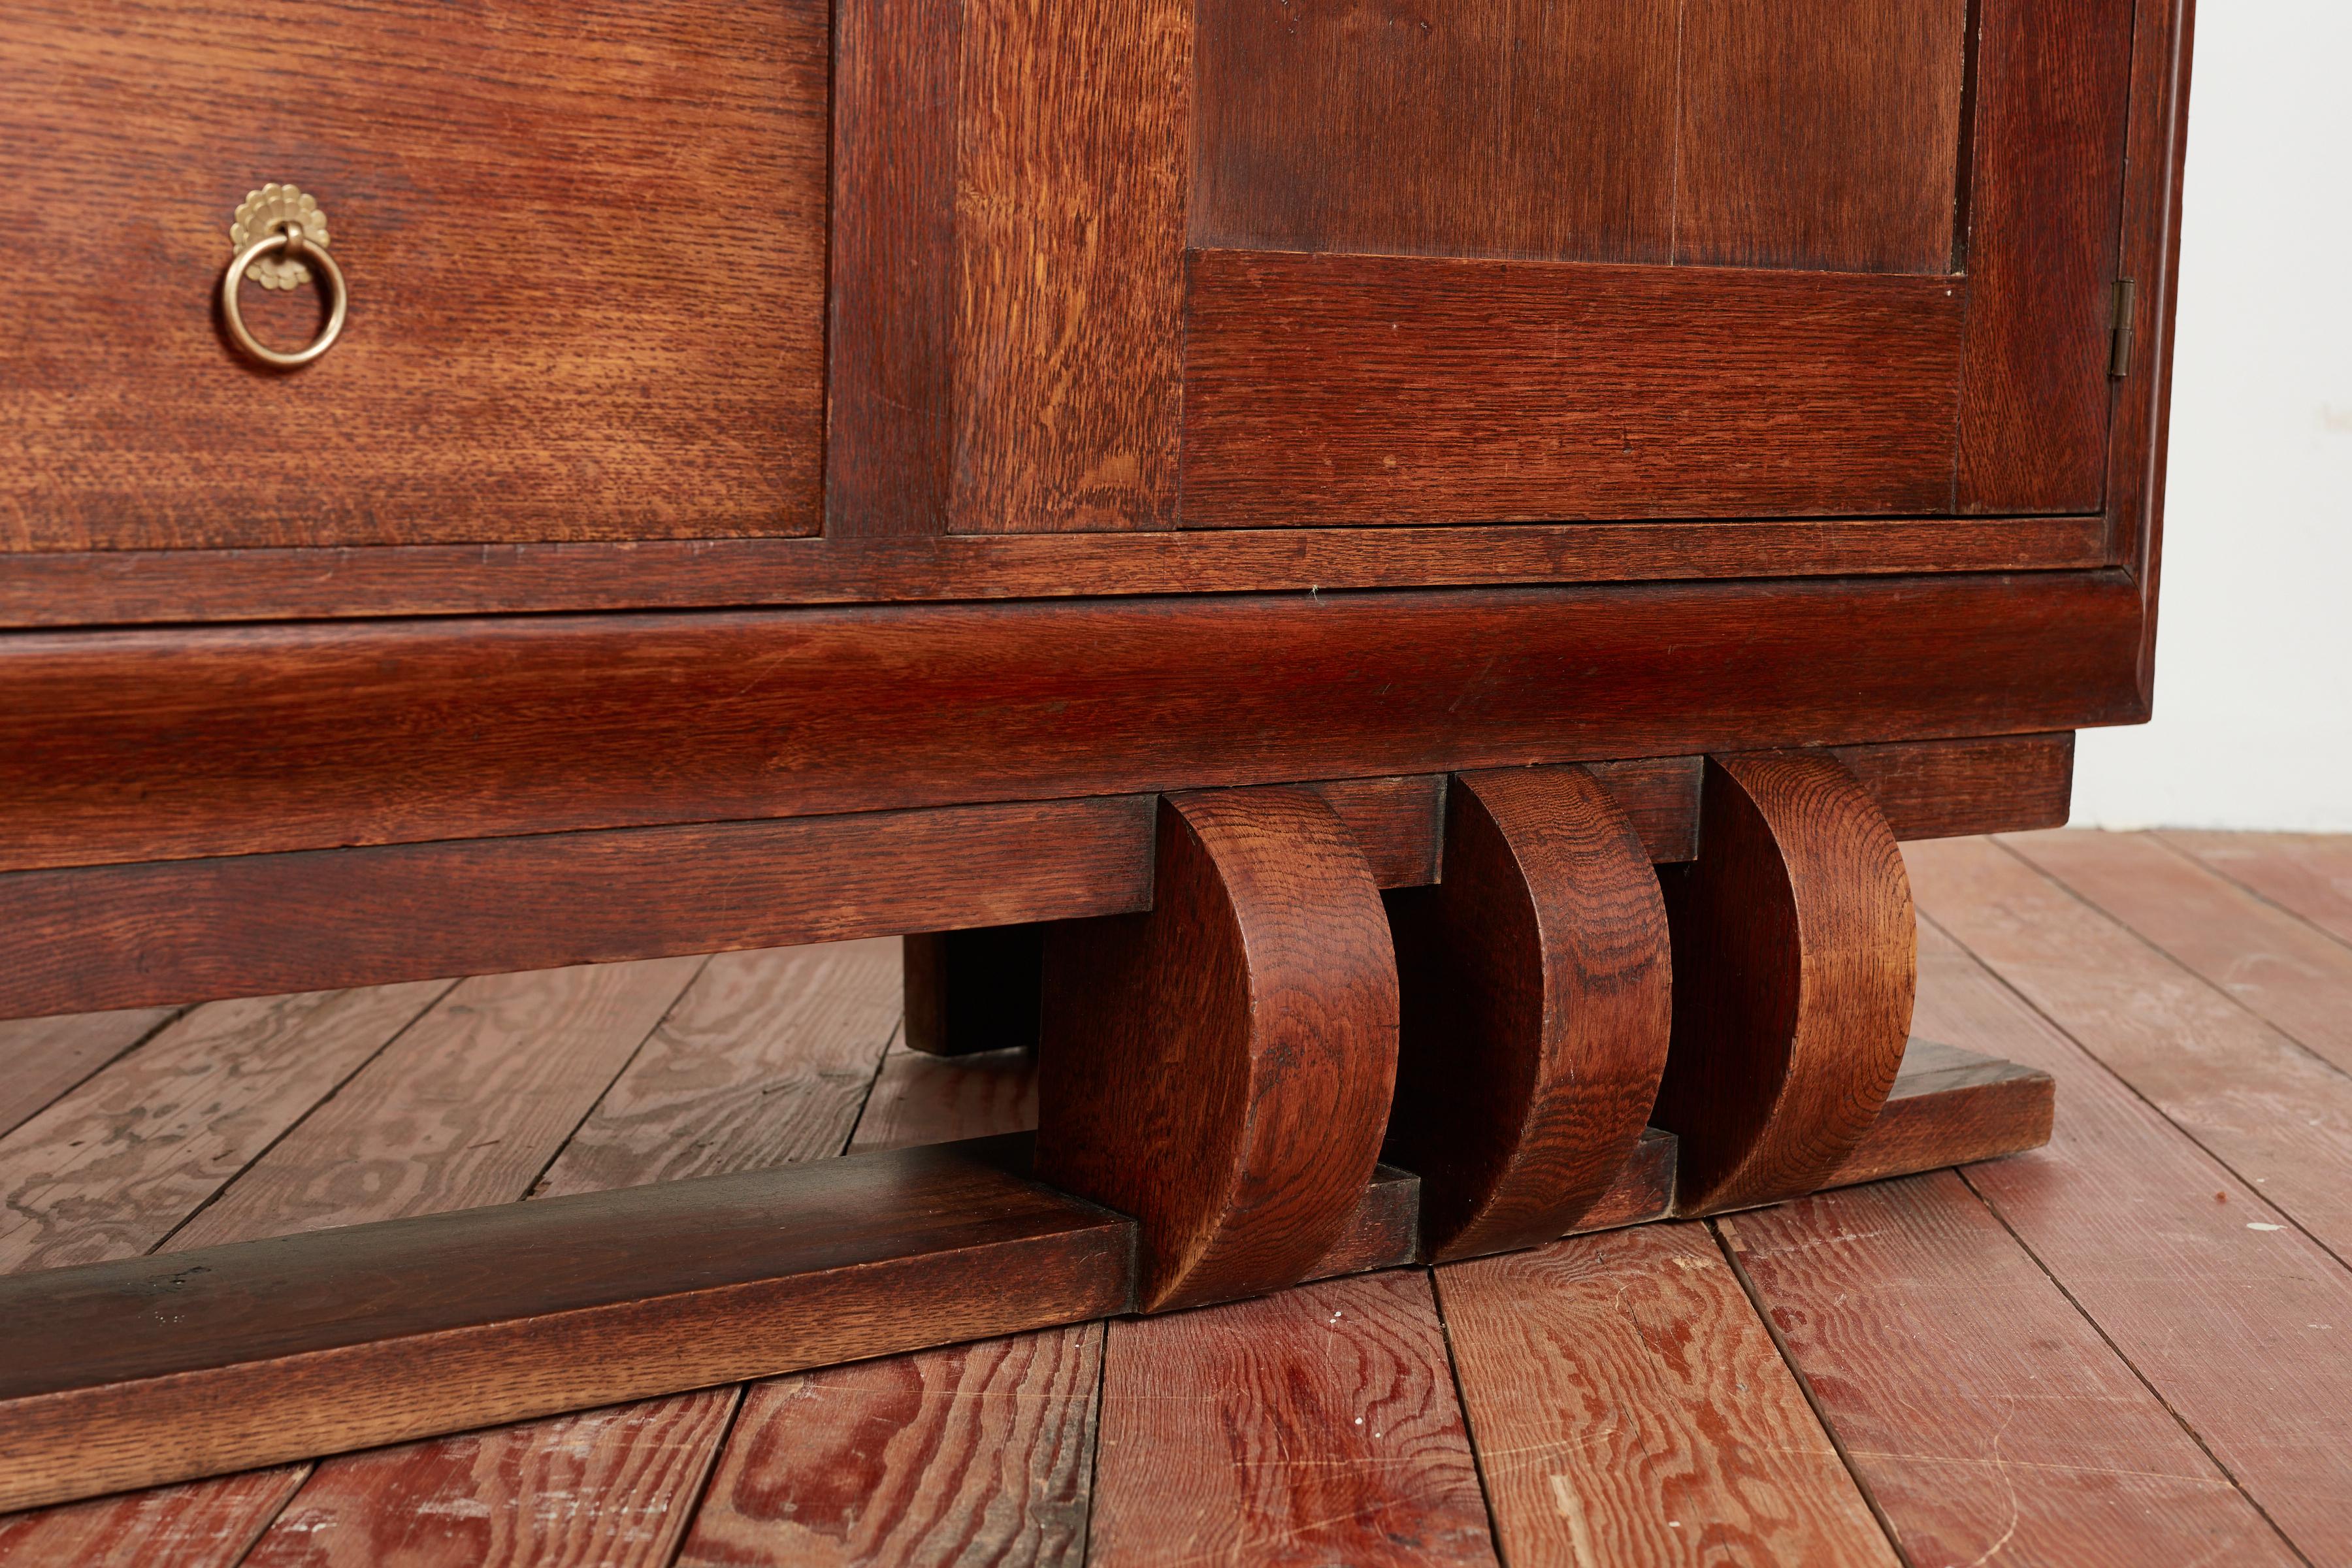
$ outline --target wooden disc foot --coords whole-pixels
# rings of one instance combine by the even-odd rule
[[[1442,882],[1390,896],[1401,981],[1400,1070],[1386,1157],[1422,1177],[1423,1247],[1432,1258],[1453,1258],[1541,1244],[1569,1232],[1607,1188],[1643,1131],[1667,1057],[1673,996],[1668,927],[1657,879],[1636,830],[1591,773],[1577,766],[1459,774],[1449,787]]]
[[[1903,1059],[1916,980],[1916,927],[1906,873],[1890,828],[1868,794],[1842,764],[1824,752],[1786,752],[1708,758],[1704,774],[1698,860],[1664,877],[1673,935],[1675,985],[1673,1043],[1654,1120],[1681,1137],[1679,1211],[1696,1213],[1778,1202],[1819,1187],[1871,1129]]]
[[[1325,1254],[1355,1211],[1375,1164],[1395,1077],[1398,1005],[1394,951],[1373,876],[1345,826],[1322,798],[1305,789],[1263,788],[1168,795],[1158,809],[1154,905],[1150,913],[1058,925],[1046,935],[1036,1170],[1045,1181],[1138,1217],[1140,1233],[1137,1306],[1150,1311],[1247,1295],[1297,1282]]]

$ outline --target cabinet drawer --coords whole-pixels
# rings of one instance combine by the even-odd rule
[[[0,545],[20,551],[686,538],[813,533],[821,519],[827,22],[821,1],[634,0],[548,6],[516,0],[185,4],[19,1],[0,16],[0,164],[17,215],[0,237],[15,288],[0,401]],[[216,299],[239,203],[266,182],[295,184],[319,201],[350,296],[348,325],[331,352],[299,372],[261,370],[232,345]],[[286,293],[242,286],[244,318],[265,343],[299,345],[322,324],[317,283]]]

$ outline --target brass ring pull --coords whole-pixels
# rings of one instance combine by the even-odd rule
[[[236,345],[257,362],[274,369],[289,370],[309,364],[326,353],[338,340],[347,320],[348,290],[343,274],[327,248],[324,215],[295,187],[272,184],[250,195],[230,233],[238,248],[221,280],[220,300],[225,321]],[[321,332],[308,346],[289,353],[264,345],[247,326],[240,309],[239,289],[249,271],[268,287],[290,289],[310,278],[309,267],[318,267],[331,299],[330,316]],[[258,235],[247,244],[247,234]]]

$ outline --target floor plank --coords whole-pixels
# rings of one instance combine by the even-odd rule
[[[1171,1568],[1176,1564],[1493,1564],[1495,1558],[1485,1510],[1425,1270],[1353,1276],[1225,1306],[1111,1323],[1108,1336],[1089,1563],[1095,1568]]]
[[[1924,1033],[2052,1072],[2059,1080],[2055,1132],[2045,1149],[1968,1169],[1965,1178],[2253,1501],[2314,1563],[2352,1562],[2352,1361],[2344,1349],[2352,1329],[2352,1273],[2284,1219],[2255,1186],[2240,1180],[2039,1015],[1934,924],[1923,921],[1917,1024]]]
[[[0,1141],[0,1269],[49,1268],[134,1256],[149,1251],[434,1004],[449,983],[425,982],[399,986],[215,1003],[196,1008]]]
[[[2292,1565],[2297,1560],[2274,1531],[1956,1173],[1943,1173],[1840,1191],[1717,1222],[1828,1422],[1915,1568],[2011,1561],[2118,1568],[2156,1563]]]
[[[1702,1223],[1654,1226],[1569,1239],[1538,1250],[1452,1265],[1437,1269],[1438,1287],[1504,1554],[1513,1567],[1618,1563],[1895,1563],[1896,1557],[1734,1273]]]
[[[2133,1089],[2342,1258],[2352,1258],[2352,1078],[2324,1062],[2013,854],[1987,839],[1958,839],[1905,845],[1916,905]]]
[[[169,1021],[178,1009],[151,1008],[0,1021],[0,1134],[2,1138]]]
[[[2063,831],[2003,837],[2004,845],[2337,1069],[2352,1072],[2352,948],[2248,891],[2152,835]]]
[[[736,1410],[740,1391],[728,1387],[349,1456],[324,1463],[255,1551],[253,1564],[362,1564],[396,1558],[407,1567],[549,1561],[614,1568],[666,1563],[677,1550]],[[896,939],[722,954],[700,969],[534,1187],[533,1196],[587,1192],[760,1168],[840,1153],[898,1017]]]
[[[0,1517],[0,1563],[16,1568],[226,1568],[242,1561],[260,1531],[300,1487],[310,1467],[297,1465]]]
[[[1038,1121],[1035,1053],[1017,1048],[944,1058],[899,1047],[887,1054],[858,1125],[855,1146],[860,1150],[897,1148],[1034,1129]]]
[[[1103,1328],[1088,1324],[771,1380],[754,1385],[679,1559],[680,1564],[726,1568],[971,1563],[1075,1568],[1083,1559]]]
[[[2347,943],[2352,943],[2352,835],[2316,835],[2170,830],[2157,836],[2257,894]]]

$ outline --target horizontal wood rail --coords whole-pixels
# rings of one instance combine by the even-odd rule
[[[0,1511],[823,1365],[1128,1311],[1136,1286],[1135,1222],[1030,1180],[1025,1135],[822,1160],[772,1170],[454,1212],[0,1279]],[[1921,1041],[1882,1119],[1891,1140],[1866,1139],[1846,1167],[1881,1176],[2027,1148],[2047,1138],[2051,1081],[2046,1076]],[[1417,1178],[1381,1167],[1348,1229],[1309,1277],[1395,1267],[1419,1256]],[[1672,1209],[1675,1140],[1653,1131],[1639,1143],[1579,1232],[1659,1219]]]
[[[0,877],[0,1018],[882,935],[1009,925],[1142,910],[1150,906],[1153,795],[1132,795],[410,844],[17,872]],[[2065,821],[2074,741],[2064,733],[1843,747],[1836,753],[1871,792],[1898,837],[1918,838],[2056,826]],[[1316,785],[1352,833],[1383,888],[1436,881],[1444,776],[1417,775]],[[1602,763],[1592,769],[1635,826],[1654,861],[1686,861],[1696,853],[1700,759],[1682,756]]]

